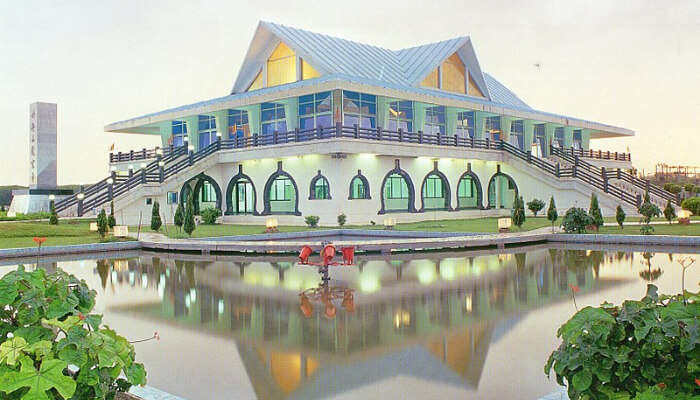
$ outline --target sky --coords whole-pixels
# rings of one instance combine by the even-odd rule
[[[110,144],[123,151],[158,145],[156,137],[103,132],[106,124],[169,108],[229,94],[258,21],[265,20],[392,49],[399,49],[469,34],[483,70],[497,78],[535,109],[601,122],[635,130],[635,138],[592,140],[593,149],[632,152],[634,166],[649,172],[657,162],[700,166],[700,1],[630,1],[562,0],[521,2],[497,0],[483,1],[311,1],[160,1],[122,0],[118,1],[0,0],[0,161],[0,185],[29,183],[29,105],[35,101],[58,102],[58,184],[90,183],[107,176]]]

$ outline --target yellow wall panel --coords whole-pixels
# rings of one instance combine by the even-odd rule
[[[421,86],[427,87],[438,88],[439,81],[439,77],[438,79],[439,73],[437,68],[427,75],[425,79],[421,82]]]
[[[474,81],[470,75],[469,80],[469,84],[468,95],[472,96],[485,98],[485,97]]]
[[[319,72],[315,69],[308,63],[306,61],[302,59],[301,65],[302,73],[302,80],[310,79],[315,78],[320,76]]]
[[[465,67],[459,56],[455,53],[443,62],[442,67],[442,89],[448,91],[465,94],[466,90],[466,86]]]
[[[267,62],[267,87],[271,87],[296,81],[296,60],[294,52],[289,47],[283,43],[280,43],[272,53]]]
[[[263,81],[262,72],[263,71],[259,72],[255,79],[248,89],[248,91],[256,90],[259,89],[263,87]]]

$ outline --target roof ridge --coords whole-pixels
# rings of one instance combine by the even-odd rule
[[[344,41],[350,43],[359,44],[357,45],[367,46],[382,50],[388,51],[393,53],[397,51],[388,48],[372,44],[365,43],[354,40],[344,38],[323,33],[311,31],[306,29],[299,28],[274,22],[261,20],[260,22],[266,24],[272,25],[295,30],[303,32],[326,37],[331,39]]]

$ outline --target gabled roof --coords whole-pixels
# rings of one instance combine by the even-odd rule
[[[260,71],[262,66],[279,42],[283,42],[323,75],[337,74],[378,81],[400,86],[417,87],[426,75],[436,68],[452,54],[457,53],[465,64],[471,76],[487,98],[491,99],[489,86],[479,64],[470,39],[466,36],[396,51],[273,23],[261,21],[252,40],[233,88],[230,94],[243,93]],[[523,106],[523,102],[519,101],[518,105]]]

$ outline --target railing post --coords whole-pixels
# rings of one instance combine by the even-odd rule
[[[132,161],[133,161],[134,157],[134,151],[132,150],[130,150],[129,156],[129,160]]]
[[[141,152],[142,154],[142,159],[146,159],[146,148],[143,148]]]
[[[316,134],[316,139],[321,139],[322,137],[322,129],[321,127],[317,127],[315,132]]]
[[[273,131],[273,144],[277,144],[278,140],[278,131],[274,130],[276,131]]]
[[[80,217],[83,215],[83,203],[84,193],[83,195],[84,190],[84,186],[80,185],[78,194],[76,195],[77,199],[77,216]]]
[[[418,135],[419,143],[423,143],[423,133],[420,129],[418,132]]]
[[[162,183],[164,180],[164,163],[162,160],[162,156],[158,154],[157,158],[159,174],[159,183]]]
[[[146,184],[146,168],[144,167],[140,169],[141,179],[141,184]],[[191,166],[191,162],[190,160],[190,164]],[[191,161],[191,158],[190,159]]]
[[[295,128],[294,131],[294,141],[297,142],[299,141],[299,128]]]
[[[603,189],[605,193],[608,193],[608,180],[607,173],[605,167],[601,167],[601,175],[603,179]]]
[[[490,149],[490,138],[488,137],[486,137],[486,149]]]
[[[617,160],[618,160],[618,154],[617,150],[614,154],[614,159]]]
[[[382,127],[377,127],[377,140],[382,140]]]
[[[533,151],[529,150],[527,152],[527,160],[528,164],[532,163],[532,152]],[[473,137],[472,140],[473,142]]]
[[[335,130],[335,134],[336,138],[338,138],[342,137],[342,123],[340,122],[336,122]]]
[[[558,161],[555,166],[555,173],[557,178],[561,177],[560,176],[560,164]]]
[[[473,136],[470,136],[470,144],[471,148],[474,148],[475,143],[474,138]]]
[[[438,145],[442,145],[442,135],[439,134],[439,131],[437,134],[437,143]]]
[[[399,128],[398,131],[399,142],[402,142],[403,140],[403,135],[402,128]]]
[[[579,158],[578,156],[574,156],[574,163],[573,167],[572,174],[574,178],[577,177],[577,172],[579,160]]]
[[[195,151],[188,149],[188,163],[191,167],[193,164],[193,156],[194,152]],[[145,172],[145,168],[142,168],[142,172]],[[144,182],[142,183],[145,183],[145,179]]]
[[[675,196],[675,203],[680,206],[681,204],[681,197],[680,193],[676,193]]]
[[[354,133],[354,137],[355,139],[359,138],[359,125],[357,124],[353,124]]]
[[[456,134],[454,134],[454,145],[457,146],[458,146],[458,135]]]
[[[641,200],[641,196],[642,195],[638,194],[636,196],[636,204],[638,209],[641,205],[642,204]]]
[[[610,152],[608,149],[607,154],[607,158],[609,161],[610,157]]]
[[[646,186],[646,192],[649,193],[650,189],[650,182],[649,180],[645,180]]]

